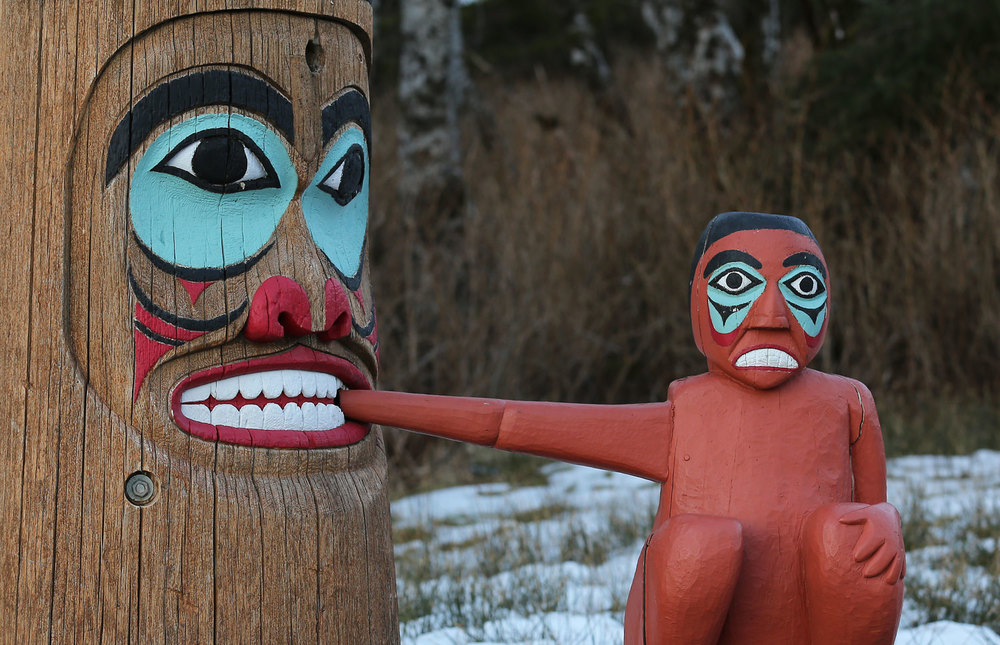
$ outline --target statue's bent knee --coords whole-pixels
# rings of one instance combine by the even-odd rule
[[[667,643],[716,643],[721,632],[739,574],[743,551],[742,527],[738,521],[728,518],[690,514],[674,517],[650,536],[639,564],[627,611],[626,642]]]

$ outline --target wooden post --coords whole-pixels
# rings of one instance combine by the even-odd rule
[[[0,564],[6,576],[0,592],[4,642],[393,643],[399,635],[381,430],[344,422],[334,401],[338,388],[373,389],[377,375],[375,315],[365,255],[369,170],[368,68],[371,54],[372,10],[367,0],[255,0],[38,2],[13,1],[0,6],[4,34],[0,67],[5,115],[0,130],[5,213],[0,244],[6,328],[0,338],[0,411],[7,424],[0,436]]]

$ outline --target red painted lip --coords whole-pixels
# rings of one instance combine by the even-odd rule
[[[205,440],[255,447],[300,449],[345,447],[363,440],[370,432],[370,425],[348,420],[339,427],[327,430],[306,431],[300,430],[273,430],[215,425],[187,418],[181,411],[181,395],[188,389],[223,379],[244,374],[285,369],[307,370],[330,374],[340,379],[348,389],[372,389],[371,385],[359,369],[345,359],[302,346],[283,353],[215,367],[188,375],[174,386],[170,395],[170,410],[175,423],[184,431]]]
[[[750,347],[740,352],[738,356],[733,361],[733,366],[738,370],[776,371],[783,372],[794,372],[801,368],[801,362],[793,353],[786,348],[776,345],[766,344]],[[741,366],[737,364],[740,359],[748,354],[760,350],[776,350],[792,358],[796,362],[796,367],[788,367],[761,365],[757,365]]]

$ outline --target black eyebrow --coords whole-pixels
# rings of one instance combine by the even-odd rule
[[[339,97],[329,105],[322,110],[322,126],[323,146],[327,144],[344,124],[354,122],[360,125],[364,133],[369,154],[371,156],[371,126],[370,109],[367,99],[357,89],[351,89]]]
[[[788,267],[806,265],[816,268],[825,280],[827,277],[827,271],[825,266],[821,260],[815,254],[808,252],[799,252],[791,255],[783,261],[783,266]]]
[[[106,186],[115,177],[135,150],[160,123],[194,108],[219,104],[243,108],[261,115],[283,132],[290,142],[294,142],[294,122],[291,102],[268,83],[258,78],[236,71],[214,69],[177,77],[158,86],[137,102],[116,127],[109,143],[106,170]]]
[[[762,263],[753,256],[748,253],[737,250],[725,250],[720,252],[711,258],[706,265],[704,272],[704,277],[707,278],[717,269],[722,266],[731,262],[740,262],[748,265],[758,270],[762,268]]]

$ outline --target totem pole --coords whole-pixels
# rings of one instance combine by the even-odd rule
[[[369,391],[344,391],[340,403],[347,417],[633,474],[662,483],[659,508],[638,564],[625,611],[625,643],[676,644],[888,645],[893,642],[900,617],[905,563],[899,514],[886,501],[885,456],[873,398],[863,383],[805,368],[820,349],[829,322],[831,277],[817,241],[802,221],[791,217],[754,213],[727,213],[712,219],[697,245],[690,282],[690,309],[696,345],[708,360],[708,372],[671,383],[665,403],[613,406],[498,401]]]
[[[4,642],[393,643],[399,640],[382,437],[380,429],[346,420],[335,402],[341,389],[373,389],[377,375],[377,331],[365,251],[370,179],[369,70],[373,11],[366,0],[265,0],[16,2],[0,7],[6,37],[0,69],[7,115],[2,126],[6,205],[2,253],[7,328],[0,341],[0,408],[8,422],[0,443],[0,561],[7,578],[0,591]]]

